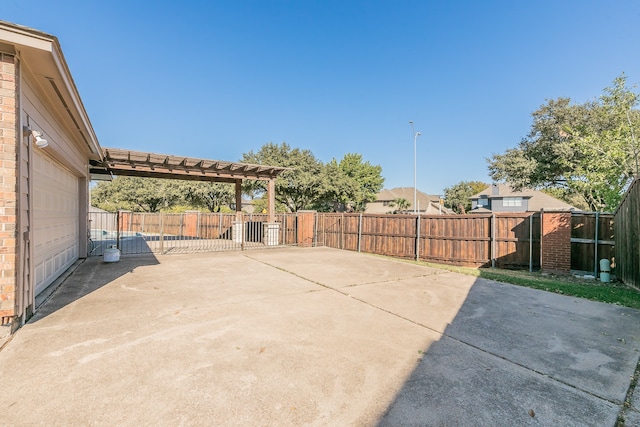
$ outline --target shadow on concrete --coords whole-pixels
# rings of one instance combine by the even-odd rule
[[[121,256],[119,261],[107,263],[103,261],[103,257],[90,257],[81,262],[73,272],[63,277],[59,283],[55,283],[42,293],[48,292],[48,296],[37,302],[38,309],[28,322],[34,323],[99,289],[120,277],[133,271],[139,267],[159,264],[157,258],[152,254],[139,255]]]
[[[407,315],[408,319],[441,333],[441,337],[416,355],[418,363],[376,425],[381,426],[415,425],[428,426],[560,426],[614,426],[623,409],[631,378],[638,364],[640,311],[481,279],[477,279],[453,320],[442,330],[424,318]]]
[[[614,426],[623,405],[640,353],[640,310],[579,299],[352,252],[315,248],[257,252],[216,259],[209,257],[162,257],[162,264],[154,256],[125,256],[117,263],[105,264],[99,259],[88,259],[31,321],[36,322],[55,312],[59,313],[27,330],[1,353],[0,370],[7,384],[20,384],[2,414],[23,424],[49,416],[60,425],[80,419],[87,425],[139,419],[143,424],[216,424],[434,426]],[[133,391],[132,397],[113,406],[116,397]]]

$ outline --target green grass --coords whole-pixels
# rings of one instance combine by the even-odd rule
[[[424,262],[418,262],[418,264],[473,276],[531,288],[602,302],[640,309],[640,291],[629,287],[619,282],[604,284],[596,280],[587,280],[571,276],[543,275],[538,272],[534,272],[484,268],[477,269]]]

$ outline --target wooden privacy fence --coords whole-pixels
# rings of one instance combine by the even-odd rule
[[[317,244],[342,249],[464,266],[510,268],[536,270],[541,266],[541,213],[507,213],[431,216],[318,213],[316,238]],[[613,227],[613,214],[573,212],[571,216],[571,243],[571,271],[597,274],[598,260],[604,258],[612,259],[614,246]]]
[[[284,245],[320,246],[457,265],[476,267],[493,267],[536,270],[541,268],[541,234],[549,231],[541,229],[541,212],[430,216],[344,213],[318,213],[310,211],[276,215],[276,233],[269,236],[268,216],[264,214],[240,215],[233,214],[188,212],[179,214],[163,213],[138,213],[122,211],[116,213],[90,213],[91,235],[91,255],[102,255],[104,248],[116,244],[124,254],[152,252],[167,253],[199,251],[234,250]],[[575,212],[561,214],[566,217],[566,237],[559,243],[567,255],[564,272],[574,271],[598,274],[599,259],[612,259],[614,250],[613,219],[612,214]],[[617,213],[637,227],[622,235],[620,242],[636,242],[623,247],[637,258],[638,215]],[[638,263],[625,262],[624,266],[637,274]],[[555,260],[554,249],[548,245],[542,249]],[[550,269],[548,256],[543,269]],[[631,206],[631,212],[637,212],[637,197],[635,207]],[[544,212],[545,221],[549,213]]]
[[[540,265],[540,213],[512,213],[432,216],[400,215],[350,214],[319,213],[317,217],[317,227],[316,238],[317,244],[337,248],[398,257],[474,267],[488,266],[537,269]]]
[[[636,288],[640,289],[640,181],[637,177],[629,188],[615,214],[615,224],[614,224],[616,236],[620,236],[615,249],[615,255],[616,265],[614,270],[617,276],[627,284]]]

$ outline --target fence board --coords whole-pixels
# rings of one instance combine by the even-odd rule
[[[599,261],[601,259],[611,259],[614,255],[614,215],[607,213],[585,212],[572,213],[571,248],[571,270],[590,273],[597,276]]]
[[[318,218],[318,244],[341,249],[353,250],[410,259],[416,259],[416,238],[418,238],[418,257],[422,260],[470,266],[487,266],[491,264],[491,248],[492,240],[491,226],[492,218],[490,214],[474,215],[419,216],[421,235],[417,236],[417,215],[363,214],[347,214],[319,213]],[[496,215],[496,264],[501,267],[516,268],[528,268],[530,258],[529,231],[529,222],[533,220],[535,236],[533,248],[534,266],[539,267],[539,245],[540,223],[535,214],[527,213],[509,213]]]
[[[640,185],[640,181],[637,177],[629,188],[619,207],[615,212],[614,225],[615,235],[618,236],[615,249],[615,264],[614,273],[627,284],[636,288],[640,289]]]
[[[376,214],[319,213],[313,216],[313,245],[379,254],[415,260],[417,248],[420,260],[476,267],[493,265],[503,268],[523,268],[538,269],[540,265],[540,213],[510,213],[428,216]],[[121,212],[117,216],[117,237],[109,236],[111,243],[118,241],[125,253],[160,252],[190,250],[223,250],[253,247],[262,247],[264,224],[269,220],[266,214],[245,215],[240,234],[234,235],[235,214],[189,212],[182,214],[160,214]],[[596,218],[598,240],[597,244],[598,258],[610,258],[613,253],[613,219],[611,215],[574,213],[572,220],[572,270],[593,269],[596,257]],[[276,214],[276,220],[280,225],[278,244],[283,245],[297,244],[301,218],[296,214]],[[107,219],[90,216],[92,224],[109,223]],[[97,230],[92,230],[91,236],[98,235]],[[632,217],[637,227],[637,214]],[[114,230],[101,232],[115,234]],[[170,242],[181,241],[180,245]]]

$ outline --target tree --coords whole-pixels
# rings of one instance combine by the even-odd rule
[[[457,213],[462,214],[469,212],[471,209],[471,202],[470,197],[486,189],[490,185],[486,183],[478,181],[462,181],[452,186],[444,189],[445,206],[453,210]]]
[[[395,198],[389,205],[390,207],[394,207],[398,208],[394,210],[393,213],[398,213],[405,212],[411,205],[411,204],[407,199],[403,198]]]
[[[211,212],[220,212],[223,206],[229,207],[235,200],[235,189],[233,184],[213,182],[189,182],[185,189],[187,193],[184,193],[185,200],[195,207],[201,207],[205,208]]]
[[[285,206],[288,212],[293,212],[303,209],[308,209],[321,202],[326,192],[327,186],[326,175],[323,171],[323,164],[317,160],[310,150],[293,149],[285,142],[281,144],[266,143],[256,154],[252,151],[244,154],[241,161],[245,163],[270,165],[291,168],[280,175],[275,182],[275,200]],[[266,181],[248,181],[243,185],[243,189],[246,193],[257,195],[266,192]]]
[[[362,155],[354,153],[347,154],[338,162],[335,158],[325,165],[315,157],[311,151],[292,148],[286,143],[279,144],[267,143],[257,153],[251,152],[243,154],[241,162],[248,163],[287,167],[292,169],[281,174],[277,179],[275,185],[275,193],[276,205],[284,206],[289,213],[302,209],[315,209],[321,211],[335,211],[340,209],[359,212],[364,211],[367,203],[375,200],[377,194],[382,188],[385,179],[381,176],[382,168],[378,165],[373,165],[363,160]],[[266,191],[266,183],[262,181],[248,181],[243,184],[243,191],[258,198]]]
[[[334,211],[341,207],[350,212],[363,212],[366,208],[367,203],[375,201],[377,194],[383,189],[384,179],[381,175],[382,169],[379,165],[371,165],[368,161],[364,162],[361,154],[348,153],[338,163],[334,157],[326,166],[325,172],[328,184],[325,195],[324,206],[331,205]]]
[[[564,97],[549,101],[532,114],[533,122],[529,133],[516,148],[510,149],[503,154],[495,154],[488,160],[490,175],[495,181],[507,182],[517,189],[524,187],[543,189],[559,189],[567,201],[577,195],[591,211],[614,210],[619,203],[626,187],[632,178],[640,175],[638,157],[640,147],[636,138],[640,123],[640,112],[634,108],[640,99],[640,95],[626,86],[626,77],[624,74],[614,80],[613,85],[607,88],[599,99],[582,104],[572,104],[570,99]]]
[[[155,212],[175,206],[182,198],[183,191],[181,182],[173,180],[135,177],[116,177],[111,182],[101,181],[91,191],[92,205],[110,211],[121,209],[143,212]]]
[[[358,186],[356,181],[348,176],[335,159],[333,159],[323,167],[323,171],[325,184],[322,195],[313,206],[314,209],[322,212],[335,212],[343,210],[352,210],[353,206],[349,206],[354,194],[358,193]]]

